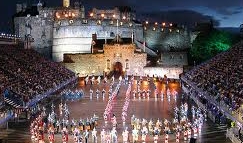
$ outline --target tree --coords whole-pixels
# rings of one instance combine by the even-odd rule
[[[192,48],[190,50],[190,56],[192,61],[197,61],[195,62],[200,63],[213,57],[220,52],[228,50],[233,44],[236,40],[235,41],[236,36],[227,32],[218,30],[216,29],[214,29],[208,32],[200,32],[196,38],[193,42]]]

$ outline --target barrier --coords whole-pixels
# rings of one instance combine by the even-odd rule
[[[231,143],[242,143],[242,142],[234,133],[232,127],[231,129],[227,129],[226,136],[228,138],[233,142]]]

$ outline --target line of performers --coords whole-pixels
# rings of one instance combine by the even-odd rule
[[[89,76],[87,75],[84,79],[85,85],[89,84],[90,82],[91,85],[96,84],[100,84],[102,80],[101,76],[98,76],[96,79],[95,76]],[[125,76],[124,78],[121,76],[120,75],[118,79],[121,83],[122,80],[125,80],[125,83],[127,83],[129,79],[128,80],[128,76]],[[115,81],[115,79],[114,74],[110,79],[110,80],[113,84]],[[104,83],[107,83],[108,82],[108,78],[106,75],[103,80]]]

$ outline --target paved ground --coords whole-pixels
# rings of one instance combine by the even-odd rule
[[[131,95],[131,100],[128,108],[128,112],[127,125],[129,126],[130,122],[130,118],[133,114],[138,117],[147,119],[151,119],[157,120],[158,118],[163,119],[168,119],[170,120],[173,116],[174,108],[179,105],[183,102],[187,102],[189,106],[192,104],[190,101],[183,99],[181,93],[180,88],[178,83],[171,83],[166,87],[171,90],[176,90],[179,94],[177,100],[172,98],[169,102],[165,95],[163,102],[160,98],[156,99],[152,97],[149,99],[134,99]],[[99,90],[106,89],[107,92],[109,88],[109,84],[91,85],[84,86],[82,81],[80,81],[77,88],[83,89],[85,93],[85,97],[81,100],[77,101],[71,101],[67,102],[70,110],[70,117],[76,119],[91,117],[94,113],[100,117],[100,119],[98,122],[98,136],[100,130],[104,125],[103,115],[108,99],[107,95],[104,101],[101,96],[97,100],[95,95],[91,101],[89,97],[89,92],[90,88],[95,92],[98,87]],[[203,127],[203,131],[196,141],[199,143],[229,143],[230,141],[225,138],[225,126],[218,126],[208,121]],[[30,143],[28,128],[27,126],[24,130],[16,130],[0,131],[0,139],[8,139],[8,143]],[[118,121],[118,134],[121,135],[123,128],[121,116],[122,109],[124,102],[125,93],[127,89],[127,85],[122,85],[114,106],[113,112],[116,116]],[[154,85],[151,81],[150,83],[146,81],[142,83],[141,89],[150,89],[153,96],[154,90]],[[156,83],[155,85],[161,90],[166,91],[166,88],[165,84]],[[175,139],[174,135],[170,135],[169,143],[174,143]],[[61,143],[61,135],[55,136],[57,143]],[[164,142],[164,136],[160,136],[159,139],[160,139],[159,143]],[[137,89],[137,85],[133,84],[132,90]],[[152,142],[152,137],[149,137],[148,142]],[[74,142],[73,141],[72,137],[70,137],[70,143]],[[122,139],[119,136],[119,143]],[[100,142],[100,138],[98,138],[98,142]],[[59,107],[56,102],[56,107]],[[182,139],[181,142],[185,142]],[[20,140],[17,139],[20,138]]]

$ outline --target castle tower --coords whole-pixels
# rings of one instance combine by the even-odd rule
[[[63,0],[63,7],[69,7],[70,5],[70,0]]]

